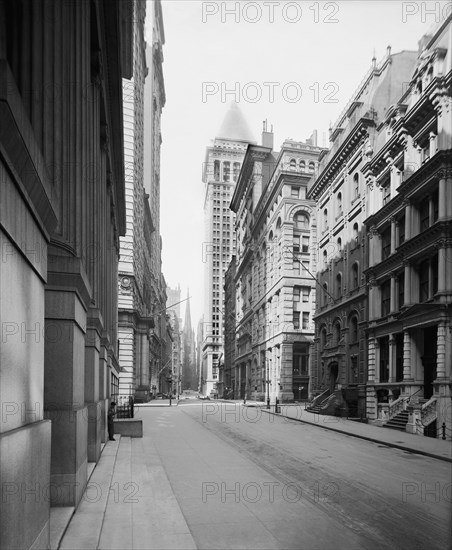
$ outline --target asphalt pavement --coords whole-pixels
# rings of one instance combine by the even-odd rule
[[[417,436],[344,420],[310,418],[302,407],[288,407],[278,415],[249,403],[245,406],[241,403],[185,400],[177,406],[168,407],[168,402],[137,407],[136,415],[143,419],[144,435],[139,439],[121,437],[115,442],[108,442],[92,474],[84,498],[70,521],[60,545],[62,549],[140,548],[149,549],[209,548],[350,549],[420,549],[449,548],[451,544],[449,520],[451,497],[450,443]]]

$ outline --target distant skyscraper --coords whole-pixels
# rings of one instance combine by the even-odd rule
[[[185,312],[184,325],[182,333],[182,389],[197,389],[198,385],[196,377],[196,354],[195,337],[191,322],[191,316],[189,294],[187,290],[187,298]]]
[[[229,208],[230,202],[248,144],[255,142],[250,130],[237,104],[232,103],[218,134],[211,146],[207,147],[206,152],[203,175],[205,190],[204,214],[205,220],[205,236],[203,258],[205,269],[204,323],[202,351],[200,391],[207,396],[215,389],[218,378],[218,361],[223,350],[224,274],[235,251],[234,215]]]

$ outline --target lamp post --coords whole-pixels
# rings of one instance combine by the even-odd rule
[[[267,404],[266,409],[270,410],[270,402],[269,385],[271,384],[271,380],[269,378],[269,372],[268,361],[267,359],[266,366],[267,376],[265,382],[267,385]]]

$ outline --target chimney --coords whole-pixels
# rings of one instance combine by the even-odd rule
[[[271,126],[271,130],[269,133],[267,130],[267,120],[263,121],[262,142],[262,147],[267,147],[273,150],[274,140],[273,129],[273,125]]]

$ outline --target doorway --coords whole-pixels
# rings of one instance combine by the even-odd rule
[[[427,399],[431,398],[433,394],[433,382],[436,378],[437,358],[437,326],[431,326],[433,327],[428,327],[423,330],[423,340],[424,338],[423,346],[424,352],[422,358],[422,362],[424,369],[424,398]]]
[[[338,364],[339,363],[335,362],[329,365],[329,383],[330,395],[334,392],[338,375]]]

